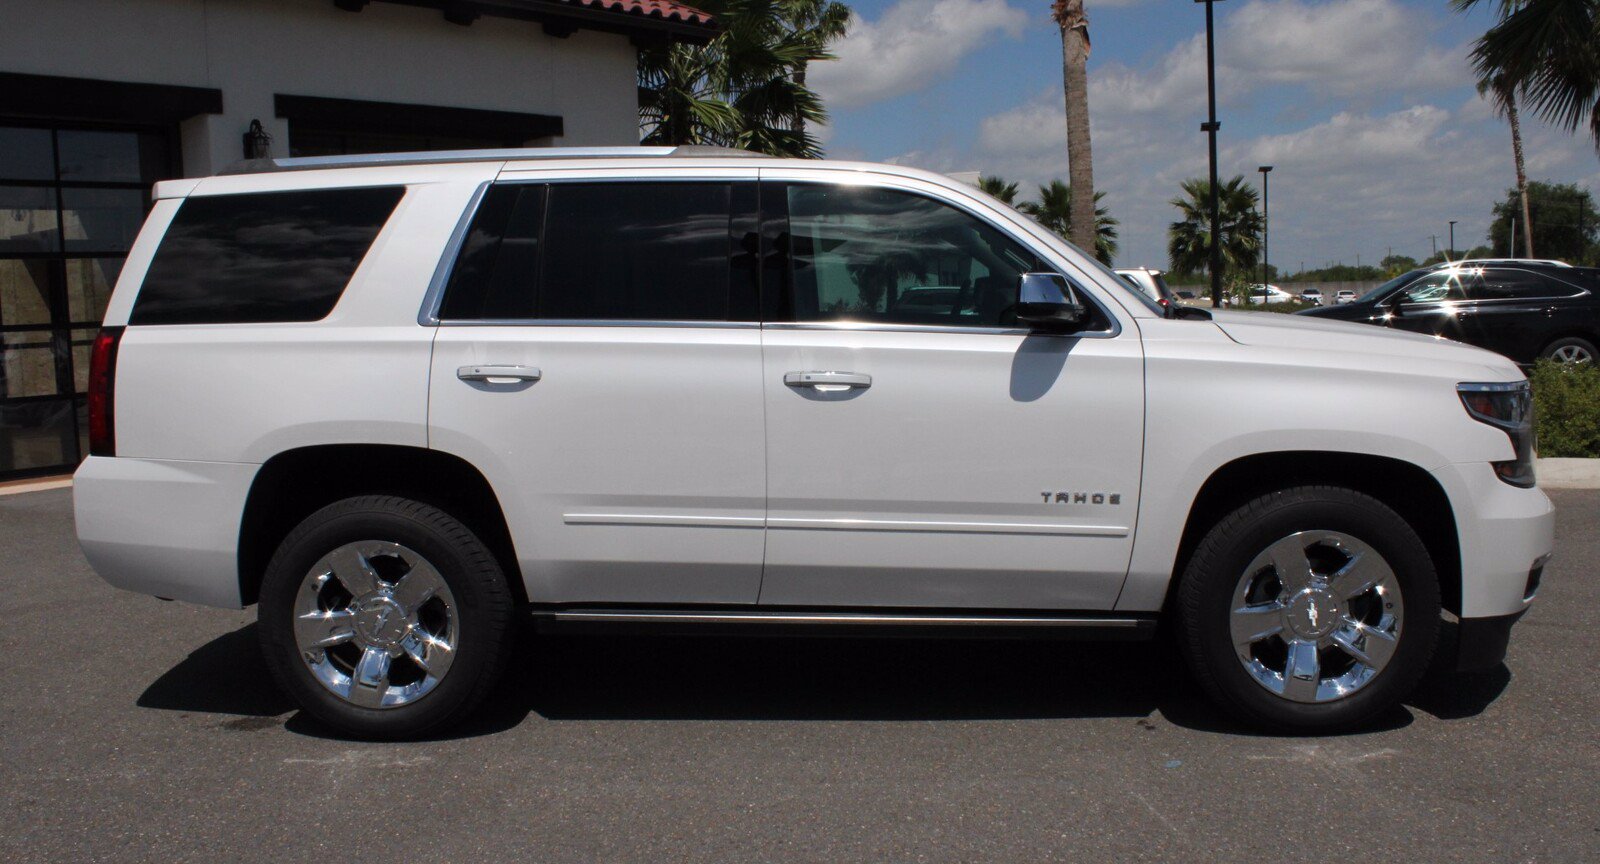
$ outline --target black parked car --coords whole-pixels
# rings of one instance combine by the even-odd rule
[[[1600,269],[1573,267],[1555,262],[1507,260],[1474,261],[1440,265],[1408,272],[1368,292],[1353,303],[1302,310],[1296,314],[1381,325],[1446,337],[1495,351],[1525,366],[1543,357],[1570,362],[1593,362],[1600,354]]]

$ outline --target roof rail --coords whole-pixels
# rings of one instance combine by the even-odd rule
[[[673,147],[659,146],[506,148],[495,149],[380,153],[245,160],[233,164],[218,173],[222,175],[230,175],[341,168],[478,162],[602,158],[677,157],[764,157],[759,153],[742,149],[695,145]]]

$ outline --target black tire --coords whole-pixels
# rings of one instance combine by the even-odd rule
[[[1586,339],[1575,337],[1566,337],[1557,340],[1546,346],[1539,356],[1543,359],[1557,359],[1557,353],[1567,353],[1580,352],[1588,360],[1573,360],[1568,362],[1593,362],[1600,354],[1593,343]]]
[[[387,740],[413,738],[440,731],[464,718],[489,694],[500,677],[510,645],[514,603],[501,568],[492,553],[465,525],[433,506],[394,496],[364,496],[339,501],[314,513],[288,534],[270,561],[262,582],[258,614],[260,642],[268,665],[280,686],[308,713],[329,726],[356,737]],[[299,653],[294,628],[296,597],[311,568],[324,556],[343,545],[373,540],[402,544],[422,556],[438,572],[454,598],[458,637],[450,666],[430,691],[408,704],[373,709],[352,704],[319,682]]]
[[[1192,555],[1178,586],[1176,614],[1180,644],[1196,681],[1218,705],[1249,724],[1277,731],[1330,732],[1357,726],[1395,708],[1411,694],[1431,663],[1440,627],[1440,595],[1437,575],[1426,547],[1413,529],[1392,509],[1372,497],[1338,486],[1303,486],[1263,495],[1225,516],[1210,529]],[[1392,655],[1378,674],[1348,696],[1324,702],[1296,702],[1269,690],[1247,672],[1234,647],[1229,624],[1236,590],[1255,557],[1278,541],[1304,531],[1336,531],[1365,543],[1383,557],[1398,584],[1405,616]]]

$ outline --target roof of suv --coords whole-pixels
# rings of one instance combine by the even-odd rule
[[[218,175],[256,174],[285,171],[387,166],[470,163],[474,162],[614,158],[710,157],[773,158],[753,151],[711,146],[686,145],[670,147],[624,146],[619,147],[519,148],[381,153],[243,160],[223,169]]]
[[[1562,261],[1547,259],[1498,258],[1474,258],[1440,262],[1426,269],[1434,270],[1465,266],[1488,266],[1492,265],[1509,266],[1541,266],[1570,268],[1574,265]]]

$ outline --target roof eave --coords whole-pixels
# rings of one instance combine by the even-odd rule
[[[451,22],[465,24],[484,15],[541,23],[553,35],[563,35],[577,28],[628,36],[640,42],[670,41],[705,45],[721,31],[715,23],[703,23],[647,14],[621,12],[542,0],[378,0],[383,2],[437,9]],[[370,0],[333,0],[337,5],[348,10],[358,9]]]

